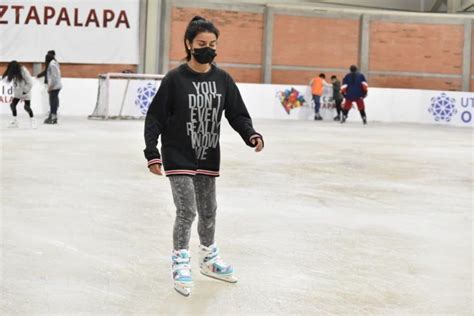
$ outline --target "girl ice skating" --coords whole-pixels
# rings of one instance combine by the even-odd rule
[[[190,295],[192,284],[189,245],[191,229],[195,216],[199,214],[198,231],[200,240],[199,253],[200,273],[210,277],[229,282],[237,282],[233,268],[222,260],[214,239],[216,215],[216,179],[219,175],[220,157],[219,140],[221,119],[224,112],[231,126],[238,132],[246,144],[258,152],[262,150],[264,145],[262,136],[254,130],[251,119],[237,87],[230,75],[212,63],[216,55],[217,41],[220,32],[212,23],[201,17],[194,17],[185,31],[184,42],[186,54],[186,62],[168,73],[162,81],[160,87],[149,108],[145,122],[145,137],[146,147],[144,151],[150,172],[162,176],[161,165],[169,178],[176,210],[176,215],[173,233],[172,274],[176,290],[186,296]],[[160,134],[162,144],[161,155],[157,148],[157,141]]]
[[[31,108],[31,90],[33,85],[33,81],[31,76],[28,70],[23,66],[16,61],[12,61],[8,64],[7,68],[2,77],[2,79],[6,79],[7,83],[12,83],[13,87],[13,99],[11,103],[11,109],[13,117],[12,121],[9,123],[8,127],[13,128],[17,128],[19,125],[17,119],[17,110],[16,108],[19,102],[22,100],[24,101],[24,107],[25,111],[29,114],[30,120],[30,124],[31,128],[36,128],[36,123],[33,112]]]
[[[58,121],[57,116],[57,112],[59,105],[59,93],[62,87],[61,78],[61,73],[59,63],[55,60],[55,55],[48,53],[45,58],[46,64],[46,76],[45,80],[47,83],[47,87],[49,96],[50,110],[49,116],[45,119],[44,124],[57,124]]]

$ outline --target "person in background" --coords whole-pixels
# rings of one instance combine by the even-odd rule
[[[47,66],[46,76],[45,80],[47,81],[47,88],[49,96],[50,111],[49,116],[45,119],[44,124],[57,124],[57,112],[59,105],[59,93],[62,87],[60,66],[53,55],[48,53],[45,58]]]
[[[35,128],[37,127],[33,112],[31,108],[31,92],[33,84],[32,78],[27,68],[23,66],[19,63],[13,59],[7,66],[7,68],[2,77],[2,80],[6,78],[7,83],[12,83],[13,87],[13,99],[10,105],[13,117],[12,121],[8,125],[9,128],[15,128],[19,127],[17,119],[17,112],[16,107],[21,100],[25,101],[24,102],[24,107],[25,111],[29,114],[31,128]]]
[[[333,119],[336,121],[340,121],[341,117],[342,109],[341,105],[343,100],[343,97],[341,93],[341,83],[334,74],[331,78],[333,90],[333,98],[335,102],[336,112],[337,110],[337,116]]]
[[[368,124],[366,115],[364,99],[367,95],[368,91],[368,86],[367,81],[365,77],[358,69],[356,65],[350,65],[350,72],[345,76],[343,80],[343,84],[341,88],[342,93],[345,98],[343,109],[343,116],[340,123],[344,123],[352,106],[353,102],[356,102],[359,111],[364,125]]]
[[[315,113],[314,120],[322,120],[322,118],[319,112],[320,112],[321,102],[321,96],[323,95],[324,87],[327,86],[331,87],[332,85],[327,83],[325,80],[326,77],[324,73],[320,73],[318,77],[313,78],[310,83],[311,88],[312,92],[313,100],[315,107]]]
[[[47,58],[45,58],[45,69],[39,73],[38,73],[36,77],[39,78],[45,77],[44,78],[44,82],[46,85],[48,81],[47,78],[47,71],[48,65]],[[55,59],[56,55],[54,50],[49,50],[47,53],[47,55],[52,55]]]

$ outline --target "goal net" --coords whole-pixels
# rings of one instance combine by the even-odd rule
[[[89,115],[89,119],[140,119],[144,118],[164,75],[137,74],[121,73],[108,73],[99,75],[98,80],[98,91],[96,105],[93,113]]]

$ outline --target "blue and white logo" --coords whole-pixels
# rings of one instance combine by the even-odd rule
[[[135,101],[135,103],[139,108],[142,115],[146,115],[147,112],[150,104],[152,101],[157,91],[153,83],[148,83],[146,86],[138,88],[137,91],[137,98]]]
[[[433,116],[435,121],[443,121],[450,122],[452,117],[457,113],[457,111],[454,98],[450,98],[446,93],[441,93],[441,95],[431,98],[431,105],[428,110]]]

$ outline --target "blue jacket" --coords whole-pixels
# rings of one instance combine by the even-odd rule
[[[349,73],[345,76],[343,80],[343,84],[341,88],[341,91],[347,100],[357,100],[363,98],[367,95],[368,87],[367,81],[364,75],[358,71],[354,73]]]

